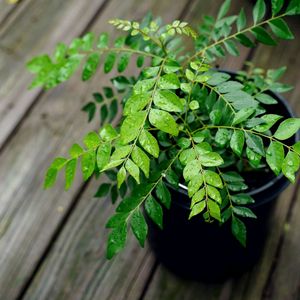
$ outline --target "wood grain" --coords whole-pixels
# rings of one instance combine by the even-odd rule
[[[42,181],[45,170],[55,155],[64,155],[73,142],[80,140],[87,131],[95,125],[86,126],[86,115],[79,111],[83,104],[90,96],[93,91],[99,89],[99,78],[101,78],[101,86],[109,82],[100,71],[98,77],[87,84],[80,82],[79,75],[68,83],[44,95],[26,117],[18,131],[11,140],[2,153],[0,159],[1,168],[0,173],[2,194],[0,201],[0,212],[2,219],[2,237],[0,241],[0,293],[3,299],[13,299],[18,295],[30,277],[40,257],[44,252],[53,234],[74,200],[81,187],[81,177],[77,177],[74,187],[67,193],[63,192],[63,180],[59,181],[58,185],[50,191],[46,192],[42,190]],[[138,7],[135,0],[123,1],[114,0],[109,2],[91,29],[97,33],[104,31],[112,32],[112,27],[106,23],[112,17],[132,18],[141,19],[150,8],[155,13],[162,15],[166,21],[170,21],[181,12],[187,2],[182,2],[174,7],[163,1],[139,2]],[[101,237],[104,241],[106,237]]]
[[[6,21],[0,28],[0,80],[1,84],[0,89],[0,149],[6,140],[35,101],[41,90],[37,89],[27,92],[27,88],[33,78],[26,69],[25,64],[32,56],[53,51],[54,47],[59,41],[64,40],[68,43],[74,37],[80,35],[86,28],[96,12],[99,10],[106,0],[91,0],[87,6],[84,1],[70,0],[63,1],[57,0],[27,0],[21,2]]]

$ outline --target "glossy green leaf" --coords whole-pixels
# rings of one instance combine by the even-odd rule
[[[94,102],[90,102],[88,103],[82,107],[82,111],[84,111],[88,113],[88,122],[89,122],[94,118],[96,111],[96,104]]]
[[[205,201],[201,201],[199,202],[194,205],[193,206],[189,215],[189,219],[190,219],[195,216],[199,214],[204,210],[206,206],[206,202]]]
[[[118,72],[124,72],[127,67],[128,66],[131,55],[130,53],[122,53],[120,57],[118,62],[118,66],[117,68]]]
[[[138,135],[145,121],[147,115],[146,111],[140,111],[129,115],[126,117],[121,126],[120,132],[121,138],[123,143],[128,143],[134,140]]]
[[[226,40],[228,41],[224,41],[224,44],[226,49],[228,53],[234,56],[239,56],[240,53],[235,43],[231,40]]]
[[[126,164],[125,162],[125,167],[126,169],[129,173],[136,181],[139,185],[140,181],[140,172],[138,167],[131,159],[127,159]]]
[[[127,233],[127,228],[126,223],[122,223],[121,225],[113,229],[108,238],[107,251],[106,255],[107,259],[111,259],[114,255],[121,251],[125,246]]]
[[[96,161],[97,159],[97,165],[99,169],[100,170],[101,170],[109,163],[111,150],[111,144],[109,143],[103,143],[98,147]]]
[[[222,165],[224,162],[222,158],[218,153],[214,152],[210,152],[205,154],[204,154],[199,157],[199,160],[203,166],[207,167],[211,167],[218,166]]]
[[[243,205],[255,203],[254,199],[249,195],[247,194],[239,193],[241,194],[236,194],[231,196],[232,201],[236,204],[241,205]]]
[[[259,132],[264,132],[270,129],[278,120],[282,118],[282,116],[274,114],[267,114],[260,117],[266,122],[263,124],[261,124],[254,127],[254,131],[255,130]]]
[[[233,212],[238,215],[244,217],[253,218],[257,218],[256,216],[249,208],[237,206],[234,206],[233,208]]]
[[[255,152],[248,147],[246,149],[246,154],[252,167],[257,168],[259,167],[261,160],[262,156],[256,152]]]
[[[246,138],[246,143],[249,148],[255,152],[261,155],[262,156],[266,155],[265,154],[263,142],[261,138],[261,137],[258,136],[251,133],[246,132],[245,134]]]
[[[115,63],[116,59],[116,54],[114,52],[110,52],[110,54],[109,52],[105,59],[104,66],[104,73],[109,73],[112,69]]]
[[[68,190],[71,186],[73,182],[75,175],[77,163],[77,161],[75,158],[70,160],[66,163],[65,170],[65,189]]]
[[[148,227],[143,214],[140,210],[135,210],[132,215],[131,218],[130,222],[132,230],[138,241],[142,248],[143,247],[147,236],[148,228]]]
[[[183,171],[183,176],[186,181],[188,181],[195,177],[200,175],[201,167],[202,169],[201,164],[199,160],[190,160],[186,165]]]
[[[93,174],[95,167],[95,151],[94,151],[90,150],[92,151],[86,152],[82,155],[81,164],[81,168],[83,176],[84,181],[85,181]]]
[[[47,171],[45,176],[44,183],[44,189],[47,189],[52,187],[55,183],[57,177],[57,173],[58,173],[57,169],[49,167]]]
[[[133,161],[143,172],[148,179],[149,176],[150,164],[150,160],[148,156],[146,155],[144,151],[137,146],[135,146],[131,154],[131,157]]]
[[[180,82],[178,78],[175,73],[171,73],[169,74],[168,74],[161,76],[158,82],[158,87],[162,89],[178,89],[180,86]]]
[[[220,148],[224,148],[229,143],[231,136],[231,131],[227,129],[221,128],[219,128],[215,136],[215,141]]]
[[[241,33],[242,34],[239,34],[235,37],[242,45],[246,47],[251,48],[255,47],[255,45],[253,41],[246,35]]]
[[[71,157],[74,158],[78,158],[83,152],[83,150],[81,146],[77,144],[73,144],[69,151]]]
[[[145,202],[145,209],[150,218],[152,219],[154,223],[158,225],[162,230],[163,226],[163,213],[161,205],[155,200],[153,196],[149,195]]]
[[[275,174],[277,176],[280,174],[282,165],[284,158],[284,150],[283,145],[278,142],[274,141],[272,141],[269,146],[266,152],[266,160],[271,169]]]
[[[95,132],[90,132],[84,137],[83,141],[87,149],[94,149],[98,147],[100,145],[101,141],[99,135]]]
[[[172,115],[167,112],[160,110],[156,109],[152,109],[150,110],[149,119],[150,123],[155,127],[162,131],[170,134],[174,136],[177,136],[179,132],[178,126],[174,119]]]
[[[215,219],[221,222],[221,213],[219,205],[215,202],[209,199],[207,202],[207,205],[210,216],[211,216]]]
[[[220,204],[222,203],[222,199],[220,194],[219,192],[215,187],[208,185],[207,188],[207,192],[209,197],[214,200]]]
[[[264,0],[257,0],[257,1],[254,7],[253,12],[253,19],[255,24],[260,21],[262,20],[265,15],[266,11],[266,4],[265,6]]]
[[[114,151],[111,156],[111,160],[118,160],[124,158],[130,153],[132,149],[132,145],[123,145],[125,146],[120,146],[116,147]]]
[[[236,125],[241,123],[248,119],[255,111],[255,109],[250,107],[242,109],[241,110],[237,112],[234,116],[234,118],[232,122],[232,125]]]
[[[223,188],[223,183],[221,178],[217,173],[210,170],[205,170],[204,172],[204,176],[206,183],[215,187],[219,188]]]
[[[217,86],[217,90],[221,93],[227,93],[232,91],[241,90],[244,86],[240,83],[236,81],[230,81],[232,80],[225,82]]]
[[[244,132],[240,130],[234,130],[234,131],[231,138],[230,142],[230,146],[234,153],[240,157],[242,155],[243,151],[244,144],[245,140]]]
[[[295,15],[300,14],[300,4],[299,0],[291,0],[286,10],[286,14],[289,15]]]
[[[105,142],[114,140],[118,135],[117,131],[113,128],[111,124],[106,124],[101,130],[100,128],[99,134],[102,140],[105,141]]]
[[[221,6],[219,10],[217,18],[218,20],[223,18],[228,12],[230,7],[231,1],[232,0],[225,0]]]
[[[293,136],[300,128],[300,118],[289,118],[285,120],[279,125],[279,126],[274,135],[274,137],[280,140],[285,140]]]
[[[188,184],[188,193],[189,197],[192,197],[199,189],[202,186],[203,182],[203,176],[201,174],[197,174],[197,175],[191,178]]]
[[[242,29],[244,29],[246,25],[247,20],[246,22],[246,17],[244,9],[242,8],[238,16],[237,21],[237,28],[239,33]]]
[[[284,3],[284,0],[272,0],[272,15],[274,16],[278,14],[282,8]]]
[[[240,242],[242,246],[246,247],[246,244],[247,232],[245,224],[240,219],[236,217],[232,217],[231,229],[233,234],[238,241]]]
[[[192,207],[197,203],[204,199],[206,195],[206,191],[205,188],[203,188],[201,189],[195,193],[193,197],[192,196],[191,207]]]
[[[174,93],[168,90],[160,90],[154,93],[154,103],[158,108],[171,112],[182,112],[184,108],[184,107],[179,97]]]
[[[119,189],[124,181],[125,181],[126,177],[126,171],[125,167],[121,167],[117,174],[117,181],[118,187]]]
[[[85,64],[83,68],[82,76],[82,80],[85,81],[89,80],[95,73],[99,65],[100,61],[100,57],[99,53],[93,53],[89,55]]]
[[[108,35],[107,33],[104,33],[100,34],[97,44],[97,48],[106,48],[108,45]]]
[[[277,104],[277,100],[276,100],[272,97],[269,95],[264,93],[260,93],[260,94],[255,95],[255,99],[264,104],[269,105],[273,104]]]
[[[108,183],[104,183],[100,185],[95,195],[94,196],[94,197],[99,198],[106,196],[107,196],[110,190],[111,184]]]
[[[279,18],[280,19],[274,19],[272,20],[268,23],[273,33],[278,37],[282,39],[288,39],[286,40],[293,39],[294,39],[294,36],[290,30],[287,24],[284,20]]]
[[[156,158],[159,156],[159,146],[157,141],[155,137],[147,131],[146,130],[142,130],[140,135],[139,138],[139,142],[144,149],[150,154]]]
[[[169,209],[171,205],[171,195],[168,188],[166,186],[161,180],[157,185],[155,191],[156,191],[156,195],[157,197],[166,208]]]
[[[262,27],[254,27],[251,31],[255,36],[258,41],[262,43],[267,45],[274,46],[277,44],[268,32]]]
[[[150,99],[151,99],[149,94],[145,93],[141,93],[143,94],[135,94],[133,95],[126,101],[123,113],[124,113],[125,116],[141,110],[149,103]]]
[[[285,176],[293,183],[295,182],[295,171],[296,173],[299,169],[300,163],[300,156],[295,153],[291,151],[289,151],[283,162],[282,167],[282,171]]]

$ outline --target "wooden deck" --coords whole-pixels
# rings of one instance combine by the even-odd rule
[[[300,299],[300,214],[299,183],[289,187],[281,196],[274,209],[270,232],[261,261],[251,271],[237,280],[230,279],[223,284],[210,285],[184,281],[175,277],[158,264],[148,248],[140,249],[135,240],[131,238],[126,249],[112,261],[105,260],[105,245],[107,234],[104,225],[113,208],[109,201],[92,198],[99,182],[91,181],[86,185],[78,178],[70,192],[63,192],[63,177],[51,191],[42,191],[42,183],[45,170],[55,155],[64,155],[73,141],[80,140],[87,130],[86,116],[79,110],[82,106],[98,88],[108,80],[102,74],[87,84],[80,83],[79,76],[53,90],[46,92],[40,90],[26,91],[31,79],[24,66],[25,61],[34,55],[52,51],[56,42],[67,41],[88,31],[100,32],[105,31],[114,32],[106,21],[114,17],[141,19],[149,9],[156,15],[161,15],[166,22],[180,17],[196,25],[202,14],[216,13],[221,1],[199,0],[183,0],[179,1],[163,0],[22,0],[16,5],[8,5],[5,0],[0,0],[0,201],[0,300],[27,299],[98,299],[102,300],[139,299],[151,300],[214,299],[254,300],[265,299],[279,300]],[[278,67],[284,65],[290,67],[283,81],[296,86],[287,96],[295,112],[300,116],[300,54],[300,19],[294,18],[289,22],[298,40],[293,42],[282,42],[277,48],[259,47],[254,51],[244,50],[238,59],[230,58],[220,64],[222,68],[240,69],[245,60],[251,60],[261,67]],[[242,4],[249,10],[252,6],[245,0],[234,0],[232,11],[238,12]],[[94,122],[89,128],[97,127]]]

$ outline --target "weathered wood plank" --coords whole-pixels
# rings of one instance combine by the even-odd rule
[[[4,23],[2,22],[5,22],[7,18],[19,4],[9,4],[7,0],[0,0],[0,25]]]
[[[0,241],[0,295],[6,299],[14,299],[29,278],[46,246],[79,190],[81,185],[79,177],[76,181],[75,185],[68,193],[64,193],[62,180],[53,190],[46,192],[42,191],[42,182],[45,169],[49,164],[55,154],[67,153],[67,148],[75,141],[80,140],[90,127],[86,125],[86,116],[79,112],[83,102],[94,90],[99,88],[99,76],[104,77],[100,71],[100,75],[88,84],[81,84],[80,79],[75,78],[68,83],[46,94],[31,111],[16,134],[4,150],[0,158],[1,167],[0,174],[0,182],[2,193],[0,201],[0,213],[2,217],[2,237]],[[143,2],[140,6],[135,0],[123,1],[114,0],[109,2],[92,28],[97,33],[104,31],[112,32],[112,27],[106,23],[111,17],[134,18],[141,19],[150,8],[154,13],[163,15],[166,21],[172,20],[184,7],[187,1],[182,1],[175,6],[162,1]],[[108,81],[100,80],[103,84]],[[97,282],[92,283],[97,287]]]
[[[53,49],[56,43],[61,40],[68,42],[74,37],[80,35],[85,29],[94,15],[101,7],[106,0],[95,0],[89,1],[89,6],[83,1],[70,0],[64,1],[55,0],[51,1],[43,0],[21,1],[19,8],[15,9],[10,17],[0,28],[0,80],[1,84],[0,89],[0,148],[25,114],[32,105],[40,92],[40,90],[36,89],[30,92],[26,92],[28,86],[32,78],[25,68],[25,62],[35,55],[46,52]]]

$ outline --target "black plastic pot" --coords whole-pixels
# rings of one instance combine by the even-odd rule
[[[237,276],[251,268],[259,258],[262,251],[268,230],[268,225],[273,206],[280,193],[288,186],[289,182],[283,175],[276,177],[270,177],[271,179],[262,184],[263,180],[253,181],[249,194],[256,200],[255,204],[248,206],[257,214],[258,219],[244,219],[247,227],[247,248],[241,246],[231,233],[230,222],[220,226],[217,222],[210,224],[205,223],[201,217],[195,217],[188,221],[190,200],[185,189],[171,190],[172,198],[172,204],[170,210],[164,210],[164,230],[159,229],[154,223],[150,221],[149,230],[149,241],[152,248],[158,259],[164,266],[177,275],[185,278],[210,282],[219,282],[224,280],[229,277]],[[278,104],[270,106],[267,113],[277,113],[287,118],[294,116],[288,104],[280,95],[272,94],[278,100]],[[299,133],[289,141],[293,145],[299,138]],[[261,174],[254,174],[251,177],[258,179]]]

